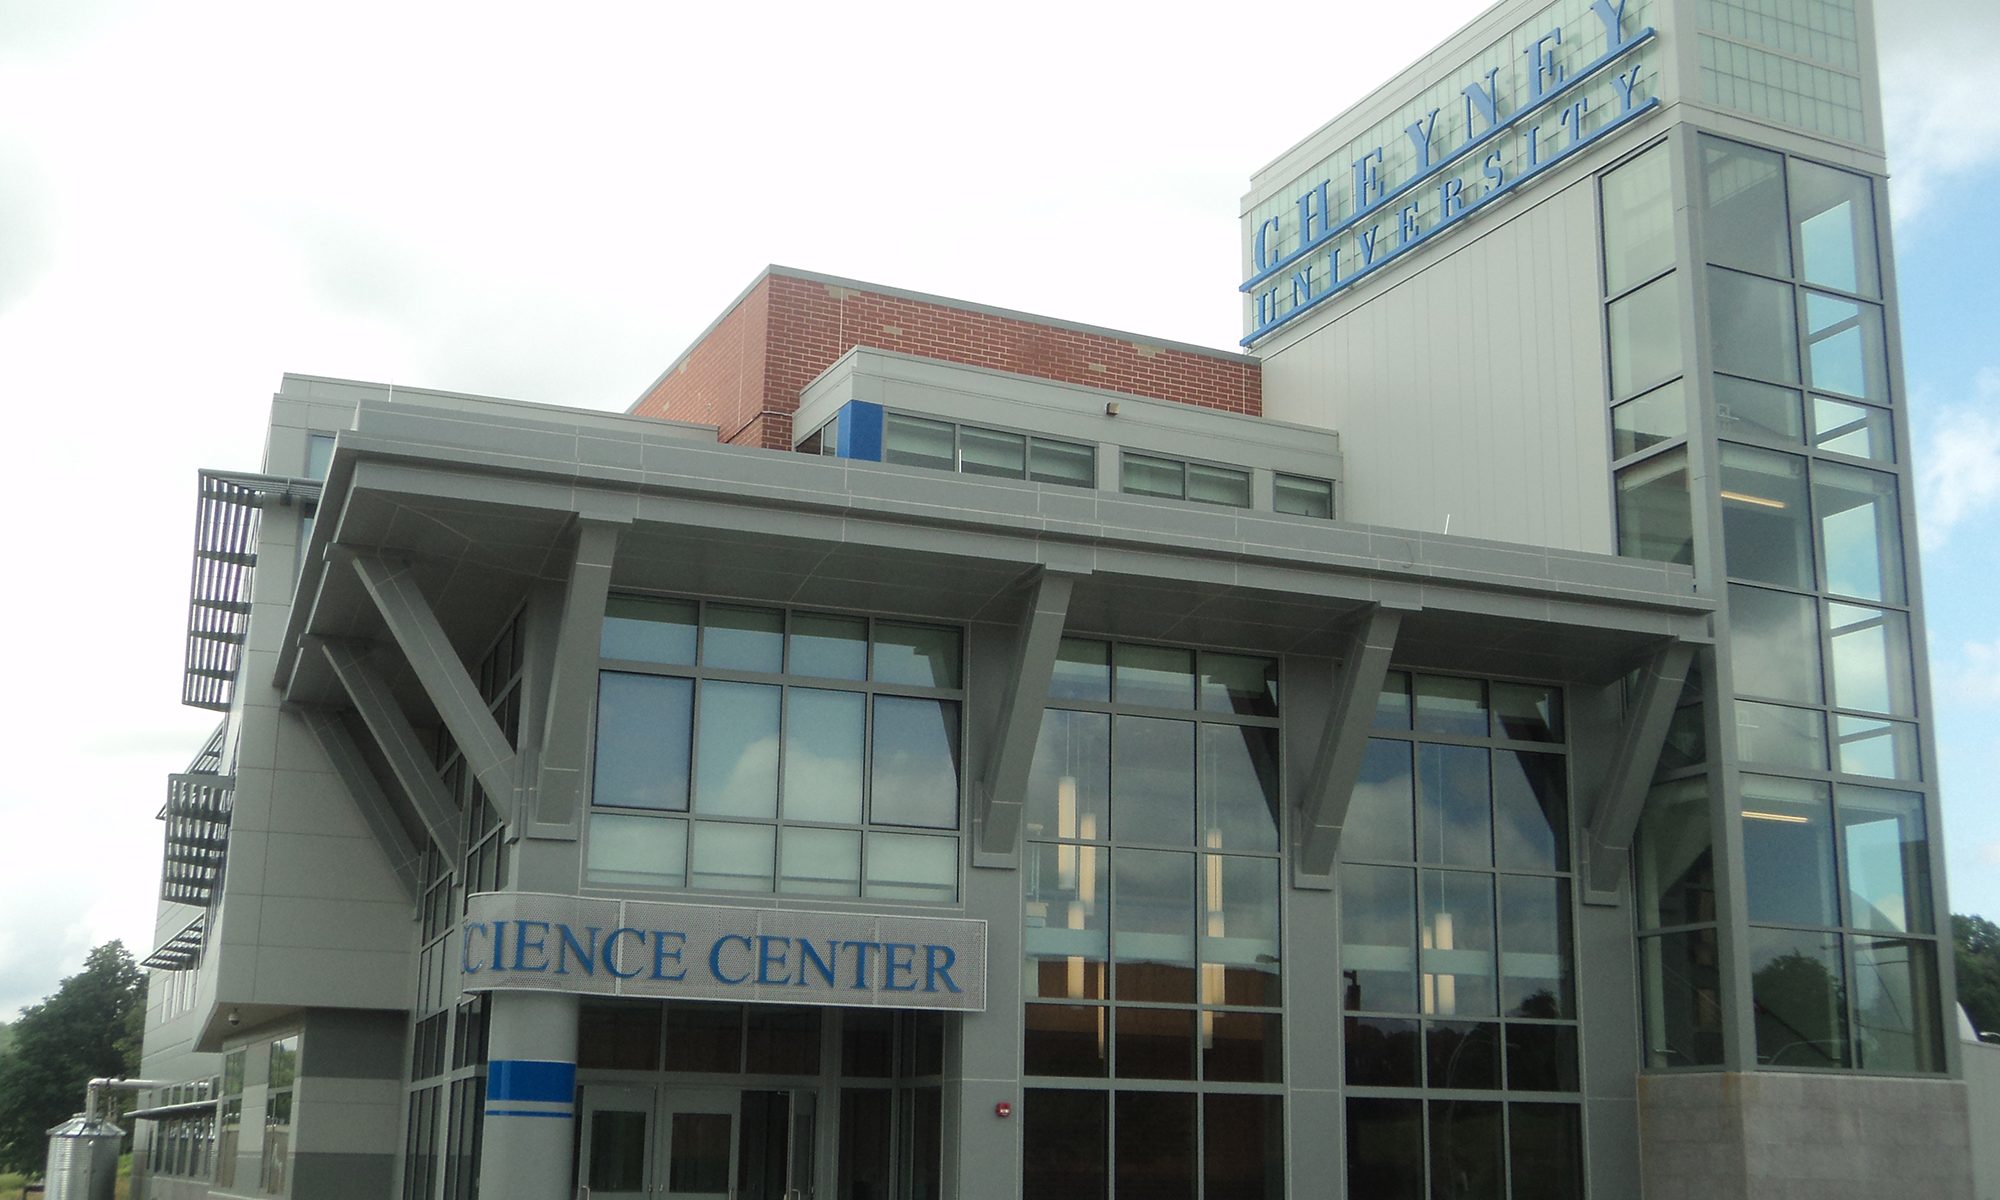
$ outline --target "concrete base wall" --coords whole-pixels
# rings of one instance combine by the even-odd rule
[[[1873,1200],[1889,1195],[1921,1195],[1927,1200],[1972,1200],[1972,1159],[1967,1088],[1962,1082],[1757,1072],[1642,1077],[1639,1090],[1643,1197],[1647,1200]]]
[[[1969,1111],[1973,1132],[1973,1160],[1975,1191],[1978,1200],[2000,1200],[2000,1044],[1966,1042],[1961,1045],[1963,1068],[1969,1095]]]

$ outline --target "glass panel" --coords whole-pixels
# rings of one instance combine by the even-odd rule
[[[1501,1011],[1505,1016],[1561,1020],[1575,1016],[1570,928],[1569,884],[1566,880],[1517,876],[1500,876]]]
[[[1665,276],[1611,303],[1607,308],[1613,401],[1624,400],[1680,375],[1683,371],[1679,299],[1675,276]]]
[[[1581,1090],[1576,1027],[1567,1025],[1543,1025],[1510,1022],[1507,1026],[1507,1088],[1518,1091],[1575,1092]]]
[[[1847,900],[1846,925],[1867,930],[1931,932],[1933,925],[1929,855],[1922,796],[1917,793],[1842,784],[1837,793]]]
[[[1675,251],[1671,188],[1671,162],[1665,146],[1657,147],[1602,176],[1603,238],[1607,295],[1615,295],[1672,267]]]
[[[1245,716],[1278,716],[1278,665],[1276,660],[1259,656],[1204,652],[1200,656],[1199,702],[1201,709]]]
[[[1194,976],[1195,856],[1191,854],[1120,849],[1113,857],[1115,990],[1119,1000],[1191,1003],[1195,1000]]]
[[[1030,1089],[1025,1092],[1023,1109],[1022,1194],[1027,1196],[1106,1200],[1108,1189],[1109,1095],[1102,1092]]]
[[[779,686],[705,680],[700,688],[694,808],[701,814],[773,818],[777,807],[780,704],[782,690]]]
[[[1932,945],[1926,941],[1854,938],[1856,1066],[1872,1070],[1908,1072],[1934,1072],[1943,1070],[1938,1014],[1940,1009]]]
[[[1871,182],[1868,178],[1794,158],[1789,164],[1793,212],[1798,225],[1802,276],[1807,282],[1855,293],[1880,295]]]
[[[1024,818],[1028,837],[1102,842],[1109,837],[1110,718],[1107,714],[1048,709],[1043,714],[1031,770]]]
[[[1187,499],[1194,501],[1245,508],[1250,507],[1250,478],[1248,472],[1240,469],[1189,462],[1187,469]]]
[[[892,1197],[893,1172],[890,1157],[894,1133],[892,1106],[894,1092],[878,1088],[844,1088],[841,1093],[838,1129],[839,1147],[834,1194],[840,1198]]]
[[[1568,870],[1566,764],[1560,755],[1494,751],[1492,757],[1496,861],[1501,867],[1555,871]]]
[[[1116,697],[1120,704],[1154,706],[1186,710],[1195,707],[1194,653],[1190,650],[1144,645],[1121,644],[1116,647]]]
[[[1196,1014],[1193,1010],[1147,1008],[1124,1006],[1114,1012],[1116,1073],[1120,1078],[1190,1080],[1194,1079]]]
[[[593,804],[684,811],[688,808],[693,685],[689,680],[600,671],[592,796]]]
[[[1783,158],[1776,153],[1706,137],[1701,141],[1702,231],[1708,261],[1777,276],[1791,275],[1790,237],[1786,217]]]
[[[668,1188],[672,1192],[725,1193],[730,1190],[729,1156],[732,1149],[733,1114],[726,1113],[676,1112],[671,1117]]]
[[[1481,748],[1424,744],[1417,748],[1418,777],[1420,781],[1418,823],[1419,861],[1466,866],[1491,866],[1493,862],[1492,807],[1488,752]]]
[[[1372,1200],[1421,1200],[1425,1195],[1424,1109],[1420,1100],[1349,1098],[1346,1103],[1347,1195]]]
[[[1094,487],[1096,447],[1035,438],[1030,443],[1029,460],[1030,478],[1035,481],[1085,487]]]
[[[1110,644],[1105,642],[1064,636],[1061,641],[1053,670],[1049,694],[1051,699],[1070,699],[1102,702],[1110,699]]]
[[[1292,476],[1280,473],[1274,476],[1273,509],[1280,513],[1328,519],[1333,517],[1333,485],[1329,481]]]
[[[666,887],[685,886],[687,822],[647,816],[594,812],[589,817],[589,836],[585,873],[589,884],[613,887],[633,886]]]
[[[747,1008],[746,1071],[755,1074],[819,1075],[821,1029],[823,1009],[778,1007],[770,1005],[754,1005]]]
[[[599,653],[606,658],[672,664],[692,664],[695,659],[696,635],[696,605],[693,601],[651,599],[626,596],[612,596],[607,603]]]
[[[774,674],[782,670],[784,614],[779,610],[711,604],[706,611],[702,632],[702,661],[706,666]]]
[[[1284,1074],[1280,1016],[1270,1013],[1205,1011],[1201,1013],[1202,1071],[1204,1080],[1230,1082],[1279,1082]]]
[[[1716,1064],[1722,1061],[1719,953],[1716,933],[1712,928],[1640,939],[1645,996],[1646,1062],[1649,1067],[1666,1068]]]
[[[1345,1006],[1350,1010],[1413,1014],[1418,1008],[1415,950],[1417,939],[1414,871],[1401,868],[1344,866],[1340,871],[1342,951],[1341,958],[1346,989]]]
[[[1850,1065],[1840,940],[1839,935],[1752,928],[1748,932],[1758,1062],[1783,1067],[1846,1067]]]
[[[1194,832],[1195,728],[1194,722],[1127,716],[1114,718],[1114,761],[1112,803],[1114,833],[1120,842],[1192,845]]]
[[[1423,1012],[1433,1015],[1498,1015],[1495,974],[1493,876],[1460,872],[1424,871],[1420,877]]]
[[[1663,442],[1684,438],[1687,431],[1686,414],[1682,381],[1676,380],[1612,409],[1613,458],[1622,459]]]
[[[893,1075],[893,1052],[895,1013],[884,1010],[850,1009],[840,1010],[842,1046],[841,1053],[841,1074],[853,1077],[887,1078]]]
[[[1815,395],[1812,405],[1815,446],[1827,451],[1886,462],[1894,462],[1895,456],[1890,415],[1886,410]]]
[[[694,889],[747,892],[771,892],[774,884],[774,828],[770,826],[712,822],[700,822],[693,831],[692,861],[689,886]]]
[[[1724,443],[1721,447],[1721,496],[1727,573],[1731,576],[1801,590],[1811,590],[1813,578],[1805,458]]]
[[[794,688],[787,697],[789,707],[785,727],[783,811],[788,819],[853,824],[861,822],[866,709],[863,694]]]
[[[1203,1171],[1206,1200],[1282,1200],[1286,1150],[1283,1125],[1283,1100],[1280,1096],[1211,1094],[1203,1097]]]
[[[1822,699],[1816,603],[1810,598],[1739,585],[1729,586],[1730,656],[1737,692],[1816,705]]]
[[[951,423],[920,418],[897,413],[887,413],[884,425],[883,462],[917,466],[949,471],[955,468],[954,431]]]
[[[1183,463],[1177,460],[1159,458],[1126,451],[1121,456],[1121,491],[1126,493],[1177,499],[1184,497]]]
[[[1540,686],[1495,683],[1491,689],[1494,724],[1493,736],[1519,741],[1558,742],[1563,740],[1560,689]]]
[[[578,1067],[650,1071],[660,1069],[663,1006],[656,1001],[623,1002],[586,999],[580,1005],[578,1024]]]
[[[1412,713],[1411,678],[1407,672],[1391,671],[1386,674],[1382,690],[1379,695],[1372,728],[1405,731],[1411,728]]]
[[[791,620],[789,670],[792,674],[851,680],[865,679],[867,650],[867,628],[865,619],[812,613],[794,613]]]
[[[1748,918],[1753,922],[1814,926],[1838,926],[1829,785],[1810,781],[1746,775],[1742,779],[1742,806]]]
[[[923,687],[956,688],[960,685],[960,632],[954,627],[879,621],[875,626],[873,677],[877,682]]]
[[[1880,403],[1888,402],[1885,343],[1881,307],[1811,292],[1806,293],[1806,319],[1812,388]]]
[[[875,823],[950,829],[958,826],[960,784],[959,765],[959,705],[955,702],[878,695],[874,701],[870,818]]]
[[[1827,767],[1825,716],[1819,711],[1739,701],[1734,704],[1739,754],[1744,761],[1763,765],[1824,771]]]
[[[1639,917],[1641,928],[1655,928],[1707,922],[1716,920],[1715,891],[1709,799],[1705,781],[1697,778],[1660,784],[1650,790],[1643,809],[1635,843]]]
[[[1616,472],[1618,536],[1619,555],[1691,565],[1693,556],[1693,530],[1686,465],[1686,449],[1673,449]]]
[[[1367,745],[1357,784],[1351,796],[1347,819],[1343,828],[1341,850],[1344,859],[1382,859],[1405,862],[1414,860],[1414,802],[1411,742],[1372,738]]]
[[[1838,714],[1835,718],[1838,753],[1838,769],[1844,773],[1888,779],[1917,780],[1921,778],[1918,744],[1914,724]]]
[[[334,447],[335,439],[334,435],[317,433],[312,433],[308,435],[304,478],[323,481],[326,477]]]
[[[1713,377],[1719,429],[1724,437],[1738,436],[1773,439],[1796,443],[1802,439],[1801,397],[1798,390],[1717,374]]]
[[[1025,1008],[1023,1041],[1024,1073],[1029,1076],[1104,1077],[1107,1071],[1107,1027],[1110,1010],[1105,1006],[1027,1004]]]
[[[1203,845],[1209,849],[1275,852],[1279,844],[1278,729],[1215,723],[1201,725],[1198,780],[1203,819]]]
[[[1282,1003],[1279,982],[1279,862],[1273,859],[1211,855],[1202,855],[1202,1002],[1211,1005],[1277,1006]]]
[[[781,891],[797,894],[838,896],[856,896],[859,890],[861,848],[859,831],[787,827],[780,834]]]
[[[1345,1020],[1345,1081],[1349,1086],[1420,1087],[1420,1055],[1419,1022],[1415,1020],[1348,1016]]]
[[[1196,1193],[1197,1130],[1195,1124],[1195,1095],[1173,1093],[1118,1091],[1115,1097],[1115,1193],[1121,1197],[1144,1197],[1148,1200],[1192,1200]]]
[[[1021,434],[965,426],[960,429],[961,470],[969,474],[1014,478],[1024,478],[1026,469],[1026,437]]]
[[[733,1073],[741,1071],[743,1010],[741,1005],[698,1002],[669,1002],[667,1006],[666,1069],[670,1071]]]
[[[1710,268],[1709,315],[1711,346],[1715,368],[1729,374],[1789,384],[1799,383],[1797,324],[1791,286],[1721,268]]]
[[[869,831],[867,835],[867,868],[864,895],[872,899],[894,899],[946,904],[956,902],[959,846],[956,838]]]
[[[1416,728],[1423,732],[1454,734],[1476,737],[1488,736],[1489,728],[1484,684],[1481,680],[1419,675],[1415,678],[1416,708]]]
[[[1825,589],[1833,593],[1889,603],[1905,602],[1897,482],[1891,474],[1830,463],[1818,463],[1813,469],[1814,499],[1824,557]]]
[[[1829,602],[1827,614],[1832,650],[1833,699],[1838,707],[1907,716],[1915,716],[1907,617],[1903,613]]]
[[[1580,1106],[1565,1104],[1516,1104],[1510,1105],[1508,1114],[1512,1200],[1583,1200]]]
[[[1434,1099],[1427,1104],[1430,1122],[1431,1200],[1456,1200],[1461,1197],[1493,1197],[1503,1195],[1505,1186],[1503,1107],[1500,1103]]]
[[[590,1114],[591,1131],[587,1185],[591,1190],[642,1192],[645,1188],[645,1175],[648,1135],[649,1113],[642,1111],[618,1111],[598,1108]]]
[[[1429,1021],[1425,1023],[1425,1063],[1426,1085],[1433,1088],[1496,1090],[1500,1087],[1501,1057],[1500,1025],[1496,1022]]]

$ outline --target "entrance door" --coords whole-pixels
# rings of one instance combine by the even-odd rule
[[[747,1090],[741,1092],[738,1167],[736,1200],[813,1200],[815,1180],[815,1093],[805,1090]]]
[[[660,1195],[669,1200],[731,1200],[735,1192],[735,1179],[738,1093],[733,1089],[696,1089],[669,1087],[661,1089],[658,1120],[665,1170]]]
[[[580,1179],[592,1200],[651,1200],[655,1089],[650,1087],[623,1087],[592,1085],[584,1089],[579,1136],[581,1143]]]
[[[809,1091],[587,1084],[584,1089],[579,1132],[579,1180],[590,1200],[815,1200],[815,1094]]]

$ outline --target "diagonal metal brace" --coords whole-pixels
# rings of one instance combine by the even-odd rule
[[[487,708],[473,680],[418,587],[409,565],[360,555],[352,563],[388,629],[465,758],[479,784],[502,812],[511,812],[519,780],[517,755]]]
[[[368,662],[366,648],[350,643],[329,641],[321,644],[327,659],[423,825],[448,862],[457,864],[463,857],[457,810],[412,724],[397,705],[387,684]]]
[[[421,853],[394,812],[393,802],[377,781],[355,739],[336,711],[318,706],[298,706],[294,712],[315,737],[352,799],[409,899],[416,902],[421,892],[420,865]]]
[[[565,827],[575,820],[585,771],[590,720],[595,704],[601,637],[620,525],[587,519],[579,521],[577,544],[563,604],[530,815],[533,822]]]
[[[1067,572],[1040,568],[1025,602],[1014,648],[1013,667],[1003,702],[994,751],[975,787],[973,825],[977,833],[976,849],[979,856],[1009,856],[1017,845],[1035,747],[1076,576]]]
[[[1342,830],[1365,755],[1368,736],[1404,612],[1376,605],[1354,624],[1345,638],[1333,679],[1333,701],[1319,748],[1298,801],[1299,831],[1295,877],[1329,877],[1337,857]]]
[[[1583,899],[1598,903],[1613,903],[1656,766],[1696,647],[1676,640],[1658,648],[1640,670],[1637,687],[1633,690],[1609,769],[1602,784],[1589,799],[1583,839]]]

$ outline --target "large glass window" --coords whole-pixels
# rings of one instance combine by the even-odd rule
[[[957,897],[961,777],[961,634],[954,627],[744,606],[619,596],[609,602],[602,651],[586,878],[591,885],[824,895],[950,903]]]
[[[1617,496],[1618,554],[1686,565],[1693,562],[1693,529],[1685,447],[1663,451],[1617,471],[1615,479]]]
[[[1888,398],[1885,338],[1881,307],[1808,290],[1804,295],[1807,360],[1813,389],[1884,404]]]
[[[1602,187],[1606,295],[1615,296],[1674,267],[1675,244],[1671,193],[1671,162],[1665,145],[1655,147],[1603,176]]]
[[[1807,499],[1806,460],[1802,457],[1724,443],[1721,448],[1721,497],[1727,574],[1731,577],[1803,590],[1812,587],[1813,569],[1811,523]]]
[[[1709,268],[1709,342],[1715,368],[1728,374],[1778,383],[1797,384],[1799,380],[1797,323],[1792,286],[1741,272],[1713,267]]]
[[[1045,1185],[1064,1195],[1266,1197],[1282,1184],[1283,1138],[1280,900],[1281,888],[1277,662],[1261,656],[1065,638],[1032,765],[1025,822],[1024,1059],[1028,1084],[1023,1163],[1031,1192]]]
[[[890,411],[884,417],[883,462],[987,476],[1086,487],[1095,487],[1095,447],[1088,444]],[[834,431],[823,427],[820,446],[823,451]]]
[[[1701,143],[1702,222],[1708,261],[1768,275],[1790,276],[1791,259],[1782,156],[1775,153],[1713,138],[1704,138]]]
[[[1250,472],[1244,468],[1190,461],[1126,450],[1121,456],[1120,490],[1130,494],[1194,501],[1243,508],[1251,506]]]
[[[1880,285],[1871,181],[1864,177],[1795,158],[1790,161],[1791,206],[1798,229],[1801,277],[1810,284],[1868,296],[1880,295]]]
[[[1548,687],[1391,672],[1380,703],[1362,774],[1343,834],[1339,874],[1350,1195],[1505,1194],[1508,1176],[1570,1188],[1580,1176],[1577,1035],[1571,916],[1568,765],[1560,693]]]
[[[1608,308],[1612,394],[1613,402],[1639,394],[1682,373],[1682,347],[1678,289],[1675,278],[1670,276],[1655,281],[1612,302]]]

